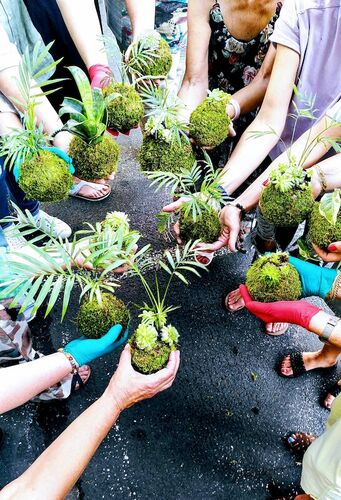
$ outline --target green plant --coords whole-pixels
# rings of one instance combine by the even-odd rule
[[[117,97],[111,100],[111,102],[107,104],[108,122],[108,127],[117,131],[123,132],[127,132],[138,125],[144,115],[144,108],[142,99],[132,85],[125,83],[112,83],[103,89],[103,93],[105,97],[117,94]]]
[[[313,243],[324,250],[326,250],[330,244],[337,241],[341,241],[341,217],[340,208],[341,204],[340,189],[336,189],[331,193],[326,193],[319,202],[315,202],[313,209],[309,218],[308,225],[309,229],[307,238],[308,242]]]
[[[152,180],[151,186],[158,184],[157,190],[163,187],[171,188],[171,196],[178,196],[185,197],[187,202],[181,206],[177,213],[180,215],[180,229],[181,239],[185,242],[199,238],[202,242],[209,243],[215,242],[222,230],[222,226],[220,222],[218,212],[227,200],[226,196],[220,187],[222,174],[220,170],[215,170],[209,155],[205,152],[205,165],[204,167],[195,163],[190,170],[182,169],[180,173],[176,174],[171,172],[147,172],[147,176]],[[174,214],[163,212],[158,215],[159,224],[158,229],[162,234],[169,229],[174,220]],[[197,187],[200,182],[200,187],[195,193],[193,192]]]
[[[231,121],[227,113],[226,108],[231,98],[230,95],[218,89],[214,89],[213,91],[209,91],[209,95],[192,113],[190,117],[190,125],[189,132],[191,136],[199,146],[206,147],[215,147],[222,143],[229,135],[229,128]]]
[[[179,338],[179,334],[175,327],[167,323],[168,314],[179,307],[167,306],[166,301],[170,287],[175,277],[181,280],[184,284],[188,285],[188,281],[183,272],[191,272],[200,277],[197,268],[206,269],[194,260],[195,248],[196,242],[192,243],[188,243],[181,251],[178,247],[173,255],[168,251],[165,252],[165,260],[159,260],[159,267],[169,275],[162,293],[158,274],[155,272],[154,281],[154,288],[145,278],[139,265],[135,260],[131,267],[131,272],[137,275],[140,279],[148,297],[149,303],[145,303],[138,308],[143,311],[140,315],[141,321],[131,338],[130,343],[132,351],[132,360],[133,364],[137,370],[143,373],[152,373],[159,370],[165,366],[168,360],[170,352],[176,349]]]
[[[118,281],[112,277],[111,273],[123,265],[129,263],[134,249],[139,238],[139,234],[135,231],[127,233],[124,225],[114,230],[110,226],[99,223],[94,227],[89,224],[88,229],[75,232],[72,241],[58,239],[52,235],[51,228],[47,228],[44,224],[38,226],[30,212],[23,212],[15,205],[16,216],[6,218],[6,222],[13,222],[20,233],[25,236],[31,236],[39,230],[40,234],[29,240],[26,253],[11,253],[11,273],[9,278],[4,268],[0,270],[0,280],[2,284],[1,297],[14,297],[11,305],[15,306],[23,301],[20,311],[24,311],[28,304],[34,301],[33,314],[48,300],[45,316],[49,314],[60,296],[62,296],[62,308],[61,319],[63,320],[68,308],[72,290],[77,285],[80,289],[80,301],[85,297],[90,301],[96,299],[100,305],[102,301],[102,292],[108,292],[113,293],[119,285]],[[48,242],[45,247],[38,247],[34,244],[47,236]],[[142,254],[137,252],[137,258]]]
[[[115,141],[104,135],[107,125],[107,108],[113,100],[120,97],[120,93],[112,93],[105,98],[100,89],[91,88],[89,80],[86,74],[78,67],[72,66],[67,69],[69,69],[74,79],[80,94],[80,100],[72,98],[65,98],[59,113],[61,117],[67,114],[69,118],[64,128],[75,136],[71,142],[69,150],[70,155],[72,155],[77,175],[85,180],[92,180],[107,177],[117,170],[118,159],[119,155],[119,148]]]
[[[299,275],[295,268],[288,261],[288,254],[284,253],[275,253],[258,258],[251,266],[247,273],[246,280],[246,285],[252,298],[257,301],[266,302],[271,302],[283,300],[296,300],[301,296],[302,288]]]
[[[169,46],[166,41],[162,39],[161,35],[156,31],[150,31],[141,35],[138,40],[133,46],[129,60],[125,63],[126,69],[130,74],[134,74],[140,77],[150,77],[165,78],[171,69],[172,63],[172,57]]]
[[[258,138],[267,135],[276,135],[287,152],[288,162],[279,164],[270,174],[269,183],[262,192],[260,199],[260,207],[264,218],[273,224],[280,226],[294,226],[306,219],[312,209],[314,201],[311,184],[311,173],[304,169],[305,163],[316,146],[321,143],[327,146],[331,146],[337,152],[341,151],[339,144],[341,138],[324,137],[327,131],[340,125],[340,120],[336,118],[330,118],[330,122],[326,119],[324,129],[313,138],[311,127],[309,131],[303,150],[299,158],[294,157],[292,151],[295,135],[298,123],[303,119],[316,120],[315,97],[303,95],[294,85],[294,92],[303,107],[299,107],[293,99],[294,111],[289,116],[294,122],[289,149],[274,129],[270,127],[265,131],[255,131],[249,135],[253,138]]]

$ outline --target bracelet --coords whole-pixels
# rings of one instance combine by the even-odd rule
[[[319,337],[321,342],[328,343],[329,339],[338,322],[340,321],[340,318],[339,318],[335,316],[331,316],[328,320],[326,325],[323,330],[322,335]]]
[[[57,129],[51,134],[50,135],[51,138],[55,138],[60,132],[66,132],[68,131],[64,129],[64,127]]]
[[[341,284],[341,274],[339,273],[338,273],[333,283],[333,285],[330,294],[330,300],[335,300],[340,290]]]
[[[71,373],[74,374],[78,373],[78,370],[79,366],[73,356],[62,348],[58,349],[58,351],[64,354],[70,363],[71,367],[72,368]]]
[[[327,184],[326,177],[319,164],[317,164],[313,167],[315,168],[319,178],[319,180],[321,184],[322,192],[326,192],[327,190]]]
[[[240,117],[241,111],[239,103],[234,99],[231,99],[229,103],[227,104],[229,104],[233,107],[234,111],[234,116],[232,120],[236,120]]]
[[[242,205],[238,203],[234,204],[230,202],[226,203],[226,206],[230,205],[239,209],[241,213],[241,217],[242,219],[244,218],[246,214],[246,210],[245,209]]]

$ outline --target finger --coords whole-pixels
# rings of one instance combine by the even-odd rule
[[[317,255],[325,262],[333,262],[335,257],[334,254],[329,253],[323,250],[319,247],[313,243],[312,244],[312,245]]]
[[[182,241],[180,235],[180,227],[179,222],[176,222],[173,226],[173,230],[176,237],[177,242],[180,246],[182,243]]]
[[[236,132],[234,128],[232,121],[231,124],[229,126],[229,135],[230,137],[234,137],[236,136]]]
[[[328,247],[328,251],[334,253],[341,252],[341,242],[332,242]]]
[[[251,302],[252,302],[252,299],[246,286],[244,285],[240,285],[239,288],[241,295],[244,301],[246,306]]]
[[[239,227],[237,228],[234,226],[233,226],[229,228],[229,236],[228,245],[229,249],[233,252],[236,252],[237,250],[236,246],[239,234]]]
[[[175,371],[177,364],[177,356],[174,351],[170,353],[169,360],[167,366],[155,374],[148,376],[149,377],[151,382],[160,385],[170,382],[171,379],[174,378],[176,371]]]
[[[105,335],[100,339],[98,339],[98,341],[102,341],[102,343],[106,343],[108,345],[115,342],[122,331],[122,325],[118,324],[110,328],[110,329],[106,335]]]
[[[218,240],[217,241],[211,244],[199,243],[196,248],[201,251],[210,252],[214,252],[224,247],[226,244],[224,241]]]
[[[176,201],[169,204],[162,208],[164,212],[172,212],[176,211],[181,208],[183,204],[187,202],[187,198],[183,197],[181,197]]]
[[[131,362],[131,351],[129,343],[128,345],[127,343],[121,354],[119,362],[119,366],[122,365],[124,366],[129,365],[132,369]]]

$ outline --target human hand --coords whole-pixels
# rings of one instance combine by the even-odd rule
[[[128,327],[121,338],[117,340],[122,331],[122,326],[119,323],[110,329],[101,339],[88,339],[85,337],[81,337],[70,342],[64,347],[64,350],[73,356],[79,366],[90,363],[92,361],[104,355],[110,354],[127,340],[129,333],[129,327]]]
[[[106,393],[118,406],[122,410],[130,407],[139,401],[150,398],[172,386],[178,370],[180,361],[180,351],[174,351],[170,353],[169,361],[167,367],[152,375],[143,375],[135,371],[131,364],[131,353],[129,344],[127,344],[121,355],[118,367],[112,378],[106,391]]]
[[[241,210],[237,207],[231,204],[227,204],[221,211],[220,215],[220,219],[224,227],[225,239],[227,238],[225,245],[233,252],[237,252],[237,242],[241,227]]]
[[[101,89],[105,87],[109,86],[112,80],[112,72],[109,66],[101,64],[95,64],[88,69],[88,71],[91,83],[91,87]]]
[[[313,296],[318,296],[324,299],[331,290],[337,274],[337,270],[321,267],[294,257],[289,257],[289,263],[295,267],[300,276],[302,287],[302,297]]]
[[[325,251],[318,247],[317,245],[313,244],[313,247],[318,256],[325,262],[340,262],[341,260],[341,242],[333,242],[335,243],[331,243],[328,247],[328,251]]]
[[[65,130],[62,130],[55,135],[53,139],[53,145],[57,148],[61,150],[66,153],[68,153],[69,146],[72,139],[72,134]]]
[[[281,301],[269,303],[265,303],[253,301],[245,285],[240,285],[239,289],[247,309],[264,322],[267,323],[286,322],[299,325],[309,330],[309,325],[312,318],[314,316],[322,310],[306,301]]]

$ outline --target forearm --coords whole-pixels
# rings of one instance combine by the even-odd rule
[[[23,404],[49,387],[53,386],[71,372],[71,364],[63,353],[56,353],[33,361],[21,364],[0,370],[0,414],[6,412]]]
[[[100,445],[118,418],[121,410],[106,391],[102,396],[76,419],[47,449],[32,465],[24,474],[4,488],[0,494],[0,499],[31,500],[51,500],[64,499],[79,478]]]
[[[208,76],[204,74],[200,79],[196,80],[192,80],[185,76],[181,87],[178,95],[184,104],[184,108],[181,112],[181,118],[188,124],[191,114],[196,108],[205,98],[207,96],[208,82]]]
[[[323,331],[331,315],[327,313],[322,310],[312,317],[309,324],[309,330],[314,333],[320,337],[323,333]],[[337,347],[341,347],[341,320],[335,327],[331,334],[329,338],[329,343]]]
[[[155,0],[126,0],[126,4],[128,12],[132,27],[133,41],[135,41],[140,35],[146,31],[154,29],[155,23]]]
[[[98,15],[95,6],[94,0],[57,0],[57,3],[63,17],[64,21],[81,57],[87,67],[88,68],[96,64],[108,65],[108,60],[101,37],[102,33]]]

